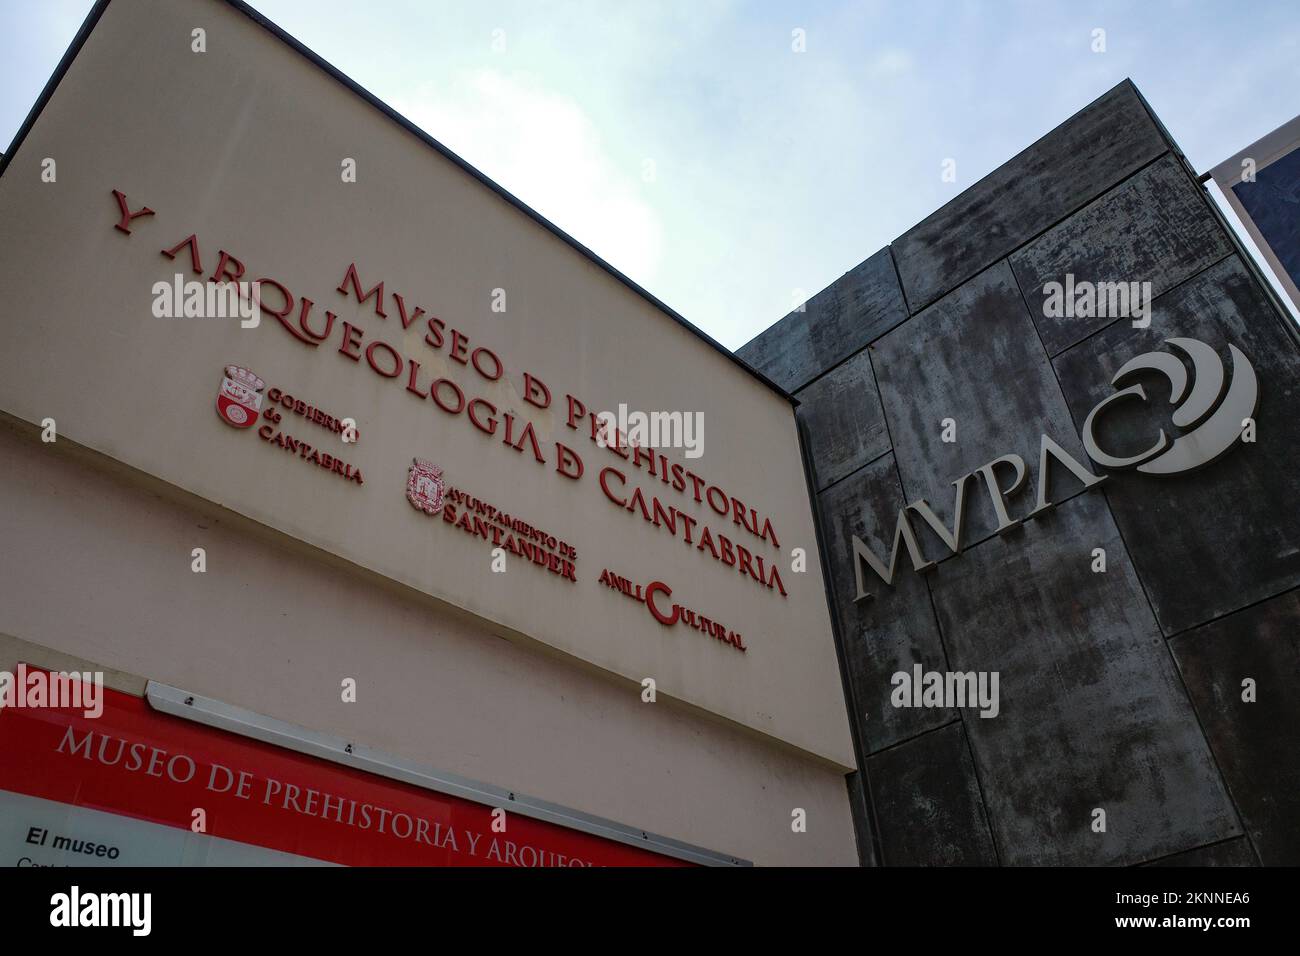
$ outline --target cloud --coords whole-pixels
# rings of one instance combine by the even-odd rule
[[[415,96],[392,103],[397,110],[457,154],[636,281],[646,286],[656,280],[661,259],[663,230],[657,211],[642,197],[641,162],[621,163],[610,154],[595,123],[574,99],[542,88],[530,75],[479,68],[458,71],[445,89],[426,84]]]
[[[883,52],[874,59],[871,68],[873,74],[879,76],[895,76],[911,72],[913,65],[912,58],[906,50],[892,49]]]

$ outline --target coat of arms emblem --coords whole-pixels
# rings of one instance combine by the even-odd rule
[[[406,495],[413,507],[430,515],[437,513],[442,507],[445,484],[442,469],[428,460],[414,458],[409,468]]]
[[[225,367],[216,405],[218,413],[227,424],[239,428],[246,428],[255,423],[259,415],[265,382],[249,369],[233,365]]]

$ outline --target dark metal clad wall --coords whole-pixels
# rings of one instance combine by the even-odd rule
[[[1131,82],[1116,87],[739,350],[739,355],[800,399],[861,770],[850,779],[864,862],[890,864],[1300,864],[1300,698],[1294,686],[1300,671],[1300,415],[1300,352],[1294,332],[1224,226],[1178,150]],[[879,584],[871,601],[857,602],[850,541],[855,535],[888,560],[902,503],[924,497],[951,528],[955,479],[1005,454],[1021,454],[1031,473],[1025,488],[1007,502],[1015,518],[1033,508],[1041,433],[1087,463],[1079,432],[1122,364],[1176,336],[1201,340],[1225,357],[1233,345],[1250,358],[1258,378],[1257,437],[1198,471],[1161,477],[1120,471],[1091,491],[1062,468],[1053,473],[1053,512],[1001,536],[988,492],[973,482],[967,492],[966,551],[953,556],[924,522],[912,521],[935,572],[918,576],[903,550],[893,588]],[[891,676],[919,664],[927,671],[998,671],[1001,713],[986,720],[974,709],[894,707]],[[1149,281],[1154,299],[1149,328],[1135,328],[1129,318],[1047,316],[1044,285],[1074,281]],[[1135,451],[1150,444],[1157,420],[1125,419],[1113,441]],[[1096,547],[1107,555],[1104,574],[1090,566]],[[1092,827],[1095,808],[1106,809],[1105,833]],[[943,420],[955,421],[956,441],[941,438]],[[1242,700],[1246,680],[1256,682],[1256,701]]]

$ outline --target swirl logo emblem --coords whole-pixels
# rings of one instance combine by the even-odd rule
[[[1081,436],[1088,455],[1101,466],[1116,469],[1134,468],[1143,473],[1169,475],[1188,471],[1208,465],[1229,449],[1241,435],[1247,419],[1253,418],[1258,399],[1258,383],[1254,369],[1243,352],[1229,344],[1232,366],[1231,381],[1228,385],[1223,361],[1213,348],[1197,339],[1171,338],[1165,342],[1191,359],[1193,374],[1190,391],[1187,367],[1178,356],[1169,352],[1147,352],[1124,363],[1111,380],[1118,389],[1094,407],[1085,420]],[[1102,450],[1094,432],[1099,415],[1111,404],[1132,396],[1147,401],[1142,384],[1119,387],[1140,371],[1157,370],[1168,379],[1171,389],[1170,403],[1175,406],[1171,423],[1186,431],[1171,441],[1162,428],[1155,443],[1141,454],[1118,458]]]

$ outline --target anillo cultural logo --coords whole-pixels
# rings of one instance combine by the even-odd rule
[[[1229,385],[1223,362],[1214,348],[1194,338],[1169,338],[1165,343],[1191,360],[1192,377],[1178,353],[1161,351],[1144,353],[1126,362],[1110,380],[1116,390],[1097,404],[1086,417],[1080,438],[1088,455],[1097,465],[1110,470],[1133,469],[1150,475],[1170,475],[1191,471],[1214,462],[1240,439],[1253,441],[1253,418],[1258,402],[1258,380],[1250,361],[1236,346],[1228,345],[1233,365]],[[944,524],[924,498],[909,502],[899,510],[888,565],[856,535],[851,535],[850,547],[856,582],[856,602],[873,598],[866,588],[866,569],[872,572],[892,587],[901,545],[906,547],[914,569],[920,573],[935,568],[936,561],[925,558],[910,520],[914,515],[926,523],[954,555],[962,552],[967,483],[982,477],[998,520],[997,533],[1002,534],[1056,507],[1048,498],[1051,464],[1065,467],[1089,490],[1110,477],[1093,473],[1045,433],[1041,433],[1036,506],[1020,519],[1008,515],[1006,498],[1022,489],[1028,473],[1023,458],[1015,454],[1004,455],[956,479],[952,528]],[[1170,383],[1170,403],[1176,407],[1170,421],[1183,432],[1172,441],[1162,428],[1153,444],[1141,453],[1120,457],[1104,450],[1096,436],[1097,423],[1114,404],[1131,398],[1148,401],[1142,384],[1125,384],[1142,372],[1162,373]],[[1004,488],[996,475],[999,468],[1012,470],[1015,478]]]

